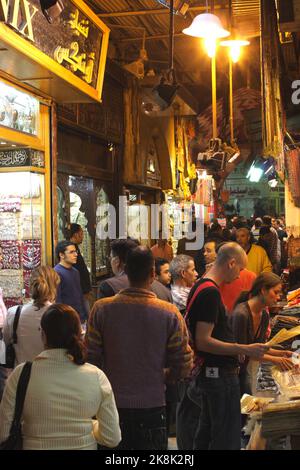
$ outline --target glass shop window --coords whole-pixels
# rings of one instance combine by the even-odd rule
[[[29,283],[31,272],[45,261],[45,204],[44,175],[25,171],[23,172],[0,173],[0,249],[2,253],[2,259],[0,263],[0,286],[3,291],[4,300],[7,308],[22,302],[22,299],[30,298]]]

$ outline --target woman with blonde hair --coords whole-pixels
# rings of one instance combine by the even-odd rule
[[[55,302],[57,290],[60,280],[59,276],[54,269],[48,266],[40,266],[32,272],[30,282],[31,302],[21,307],[20,315],[17,327],[17,342],[14,346],[16,358],[15,366],[23,362],[32,361],[44,348],[41,338],[40,331],[40,322],[44,312],[51,304]],[[12,342],[13,334],[13,325],[16,314],[19,307],[15,306],[8,310],[3,332],[4,340],[7,346]]]

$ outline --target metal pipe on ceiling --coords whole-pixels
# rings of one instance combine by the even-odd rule
[[[98,13],[97,16],[101,18],[118,17],[136,16],[153,15],[169,14],[169,10],[166,8],[162,8],[158,9],[141,10],[133,11],[135,10],[129,11],[119,11],[102,13]],[[195,11],[206,11],[206,6],[195,6],[193,7],[189,7],[188,12],[189,13]],[[221,5],[215,5],[214,9],[221,9],[225,7]]]

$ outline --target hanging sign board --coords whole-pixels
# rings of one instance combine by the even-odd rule
[[[80,99],[72,99],[72,93],[58,90],[63,81],[69,85],[69,89],[77,89],[77,94],[86,94],[96,101],[100,101],[106,60],[109,34],[109,29],[86,4],[79,0],[60,0],[63,7],[61,14],[49,23],[42,12],[39,0],[0,0],[0,18],[5,19],[0,24],[0,68],[22,81],[40,89],[60,102],[80,102]],[[19,63],[18,57],[20,53],[27,58],[28,62]],[[63,85],[63,90],[68,89]]]

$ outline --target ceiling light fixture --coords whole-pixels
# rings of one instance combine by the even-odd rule
[[[217,138],[217,107],[216,84],[216,55],[217,39],[230,36],[230,32],[224,29],[220,20],[217,16],[211,13],[204,13],[196,16],[193,20],[191,25],[183,30],[183,33],[190,36],[202,38],[205,40],[205,46],[209,56],[211,57],[212,90],[212,117],[213,139]],[[208,10],[208,3],[207,8]]]

